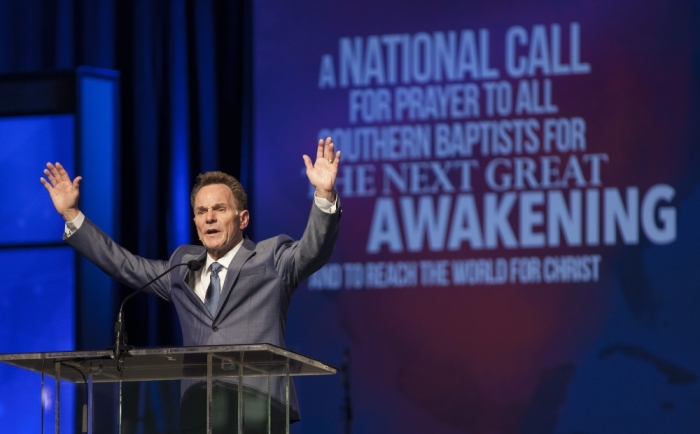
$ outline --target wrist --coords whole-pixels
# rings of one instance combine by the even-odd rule
[[[71,208],[63,213],[62,216],[66,222],[70,222],[76,219],[80,213],[80,211],[76,208]]]
[[[334,189],[332,190],[327,190],[316,188],[315,193],[315,197],[325,199],[330,202],[334,202],[335,201],[336,193]]]

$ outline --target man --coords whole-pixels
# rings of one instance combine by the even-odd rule
[[[140,287],[173,265],[196,260],[204,265],[198,272],[189,272],[185,266],[177,268],[145,289],[175,304],[182,330],[184,346],[269,343],[283,347],[286,315],[292,293],[304,279],[323,266],[332,253],[339,227],[340,209],[334,188],[341,152],[335,152],[331,139],[319,140],[315,163],[307,156],[303,156],[307,177],[317,192],[305,232],[299,242],[282,235],[255,244],[242,233],[250,219],[245,192],[237,179],[220,172],[210,172],[199,176],[191,194],[195,225],[202,246],[185,245],[178,247],[167,261],[150,260],[132,254],[118,245],[85,217],[78,209],[80,175],[73,180],[59,163],[48,163],[41,181],[48,191],[56,209],[66,221],[64,240],[110,276],[134,288]],[[202,432],[205,422],[203,385],[183,382],[184,393],[181,405],[181,429],[183,433]],[[260,391],[267,391],[267,378],[247,380],[244,391],[246,406],[245,420],[246,432],[265,432],[266,415],[257,410],[267,407]],[[220,402],[228,401],[230,406],[214,416],[215,433],[235,426],[237,392],[231,385],[219,383],[215,391],[215,398]],[[271,392],[274,398],[273,424],[277,427],[283,424],[284,383],[280,377],[273,377]],[[299,420],[298,406],[293,387],[290,394],[290,420]]]

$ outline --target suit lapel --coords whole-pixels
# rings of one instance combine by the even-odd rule
[[[247,260],[255,254],[255,243],[245,236],[244,242],[239,250],[235,255],[228,267],[227,273],[226,277],[217,309],[217,317],[219,314],[223,306],[231,293],[233,285],[237,278],[243,265],[244,265]]]
[[[211,317],[211,315],[209,311],[201,300],[196,294],[194,289],[195,277],[195,272],[188,270],[190,269],[185,268],[186,272],[183,279],[187,290],[185,291],[190,300],[197,306],[207,315]],[[206,249],[204,252],[198,255],[183,255],[182,261],[184,263],[194,259],[201,263],[202,267],[206,260]]]

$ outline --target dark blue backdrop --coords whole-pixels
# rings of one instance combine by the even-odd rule
[[[119,242],[132,251],[150,258],[165,258],[178,245],[195,241],[189,204],[189,192],[195,175],[210,170],[222,170],[237,176],[250,191],[248,147],[251,133],[249,128],[250,84],[250,2],[211,0],[186,1],[46,0],[0,0],[0,74],[73,69],[81,64],[117,70],[121,73],[120,189]],[[181,343],[179,324],[171,305],[155,298],[141,295],[125,309],[130,343],[138,346],[175,345]],[[160,387],[126,387],[131,406],[125,409],[125,419],[142,418],[135,424],[141,432],[173,432],[177,424],[178,385]],[[77,349],[97,349],[112,345],[108,338],[97,342],[87,329],[78,334]],[[50,199],[42,192],[31,201],[43,201],[59,238],[62,220],[51,209]],[[43,162],[38,167],[22,169],[37,186]],[[3,189],[17,188],[25,180],[4,178]],[[11,351],[30,351],[35,348],[13,346]],[[102,312],[110,323],[115,313]],[[57,155],[50,158],[65,161],[69,156]],[[119,299],[127,293],[128,288],[120,288]],[[3,284],[2,291],[8,291],[11,287]]]

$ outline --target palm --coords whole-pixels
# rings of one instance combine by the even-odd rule
[[[312,169],[307,170],[307,175],[311,184],[318,188],[329,191],[334,188],[335,181],[337,174],[337,165],[330,163],[325,159],[316,159]]]
[[[64,209],[72,207],[77,201],[78,195],[79,195],[78,190],[71,181],[62,181],[52,187],[54,188],[50,191],[50,195],[56,207]]]
[[[335,198],[334,187],[337,175],[340,158],[340,150],[336,153],[334,149],[334,145],[330,137],[325,140],[319,140],[315,162],[312,165],[310,157],[306,155],[303,156],[306,167],[306,173],[308,178],[312,185],[316,188],[317,196],[322,197]]]
[[[78,176],[73,181],[60,163],[53,164],[48,163],[44,173],[47,179],[41,178],[42,183],[49,193],[55,207],[58,212],[65,217],[71,217],[78,212],[79,184],[82,178]]]

